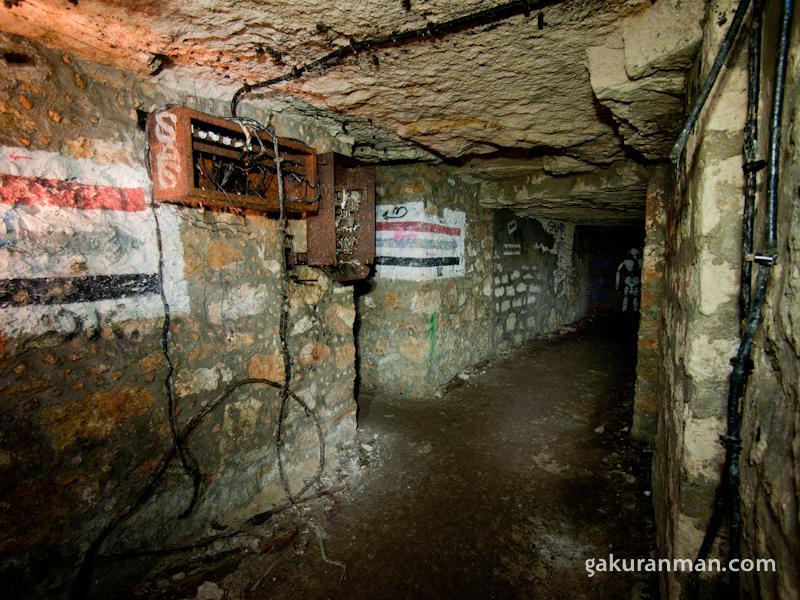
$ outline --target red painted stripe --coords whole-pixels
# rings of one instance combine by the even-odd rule
[[[144,190],[140,188],[120,188],[109,186],[93,185],[61,180],[0,174],[0,203],[19,205],[47,205],[89,210],[95,209],[125,211],[144,211],[146,207]]]
[[[459,236],[461,232],[461,228],[447,226],[436,224],[423,222],[403,221],[397,222],[382,222],[376,223],[377,230],[384,231],[408,231],[425,232],[440,233],[455,236]]]

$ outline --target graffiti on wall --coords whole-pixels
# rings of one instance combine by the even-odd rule
[[[0,147],[0,331],[8,337],[59,330],[68,332],[103,318],[117,320],[160,316],[162,312],[155,223],[148,204],[148,178],[143,168],[114,164],[101,164],[85,159],[74,159],[47,152]],[[172,209],[158,208],[164,237],[165,267],[164,285],[174,311],[188,311],[188,293],[183,276],[183,260],[177,218]]]
[[[641,284],[641,275],[643,263],[641,256],[641,251],[637,248],[630,248],[628,255],[618,266],[616,274],[615,286],[618,291],[622,283],[623,294],[622,312],[626,312],[630,311],[635,312],[639,312],[639,299]]]
[[[159,143],[159,147],[155,156],[156,170],[159,186],[164,190],[174,189],[177,185],[181,175],[180,158],[177,148],[176,139],[177,116],[172,111],[163,111],[155,114],[155,136]]]
[[[378,277],[419,281],[429,279],[464,276],[464,236],[466,224],[466,212],[445,209],[442,217],[426,214],[424,203],[420,201],[396,205],[377,205],[376,210],[376,272]]]

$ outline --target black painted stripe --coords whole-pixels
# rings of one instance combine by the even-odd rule
[[[159,289],[159,275],[154,273],[148,274],[104,275],[74,277],[0,279],[0,308],[33,305],[45,305],[87,302],[158,293]]]
[[[460,265],[460,258],[456,257],[439,257],[433,258],[411,257],[392,257],[380,256],[376,258],[376,265],[415,267],[432,267]]]

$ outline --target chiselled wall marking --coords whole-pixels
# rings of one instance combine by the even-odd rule
[[[116,320],[159,316],[164,313],[159,292],[158,257],[155,224],[149,206],[149,181],[144,168],[118,164],[104,164],[85,159],[74,159],[48,152],[0,147],[0,332],[9,337],[37,334],[46,331],[69,331],[103,317]],[[158,207],[164,239],[165,263],[164,285],[173,311],[186,312],[189,306],[187,286],[183,276],[183,256],[175,207]]]
[[[464,212],[445,209],[442,218],[426,214],[424,202],[412,202],[400,205],[379,205],[376,209],[376,270],[379,277],[419,281],[429,279],[464,276],[464,237],[467,217]]]

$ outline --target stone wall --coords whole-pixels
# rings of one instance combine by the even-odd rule
[[[741,155],[745,100],[745,46],[739,45],[717,84],[685,153],[685,162],[680,165],[667,226],[664,317],[665,323],[661,332],[661,347],[664,353],[659,376],[661,384],[654,469],[654,494],[659,552],[664,557],[695,558],[708,523],[724,454],[718,439],[725,429],[724,421],[728,375],[738,339],[737,293],[741,219]],[[732,14],[733,2],[712,2],[700,56],[704,77]],[[662,574],[662,598],[675,598],[687,593],[688,575]],[[716,14],[727,14],[727,21],[717,18]]]
[[[575,225],[546,219],[515,217],[511,211],[489,211],[477,205],[481,189],[444,166],[379,166],[377,173],[377,271],[358,298],[358,340],[361,383],[402,395],[420,397],[432,394],[463,369],[491,356],[495,350],[507,349],[581,318],[586,312],[587,253],[585,239],[576,235]]]
[[[795,3],[795,9],[788,66],[783,126],[778,215],[778,264],[773,269],[761,330],[756,338],[752,357],[754,365],[745,402],[742,463],[743,556],[747,558],[773,558],[776,562],[776,573],[751,573],[743,576],[742,585],[745,597],[759,597],[767,599],[800,597],[800,423],[800,276],[800,203],[797,198],[800,187],[800,157],[797,150],[800,132],[800,9]],[[778,21],[779,3],[767,3],[765,56],[768,62],[763,82],[771,94]],[[769,110],[762,109],[760,126],[762,147],[767,136]],[[756,249],[762,248],[763,223],[757,216],[756,227]]]
[[[739,43],[706,106],[677,171],[675,193],[668,206],[663,314],[660,342],[662,352],[654,474],[654,497],[660,556],[692,559],[696,555],[710,516],[724,455],[718,439],[725,429],[724,416],[731,359],[737,348],[739,327],[737,297],[739,278],[743,182],[741,153],[746,99],[746,43]],[[774,271],[762,327],[753,350],[754,367],[744,407],[742,470],[743,556],[747,558],[773,558],[776,562],[776,573],[742,574],[745,597],[786,598],[798,595],[798,442],[798,394],[797,283],[798,263],[797,156],[794,148],[797,138],[798,19],[795,15],[783,138],[779,265]],[[695,90],[712,61],[737,2],[718,0],[709,4],[698,71],[693,84]],[[763,100],[770,95],[778,3],[770,3],[763,47],[767,65],[762,83]],[[662,598],[686,597],[686,576],[662,574]],[[721,576],[704,578],[703,593],[720,596]],[[766,139],[768,105],[762,102],[761,140]],[[757,211],[756,230],[761,233],[763,210]]]
[[[439,244],[458,254],[459,264],[436,267],[420,261],[379,265],[377,275],[368,281],[369,290],[358,298],[359,328],[358,336],[360,379],[363,384],[391,390],[395,394],[421,397],[432,393],[462,369],[487,357],[490,345],[490,329],[487,324],[490,308],[491,281],[492,221],[491,212],[477,205],[477,186],[468,183],[446,168],[428,165],[378,166],[376,174],[376,200],[378,215],[378,262],[386,254],[416,256],[400,236],[389,236],[391,219],[387,220],[386,236],[382,233],[380,221],[387,210],[387,218],[402,214],[407,219],[406,207],[420,211],[408,227],[405,231],[429,245],[436,244],[435,253],[444,255]],[[394,252],[386,246],[391,242],[394,247],[405,246],[402,252]],[[448,235],[455,238],[463,234],[463,241],[446,239]],[[421,229],[434,229],[445,233],[422,232]],[[428,221],[429,227],[412,225]],[[464,227],[452,225],[463,219]]]
[[[666,231],[666,203],[669,196],[669,169],[664,165],[657,165],[650,168],[646,205],[645,236],[641,284],[640,319],[638,333],[637,356],[637,373],[633,420],[631,432],[634,437],[650,444],[654,443],[657,423],[658,387],[658,374],[661,357],[659,338],[662,321],[661,308],[664,296],[665,243]]]
[[[151,207],[143,133],[137,126],[137,108],[146,111],[170,101],[224,114],[225,101],[92,64],[4,35],[0,40],[4,56],[11,51],[28,59],[7,65],[0,74],[0,367],[0,483],[3,505],[0,514],[0,588],[5,595],[55,597],[65,590],[89,541],[136,495],[171,444],[165,388],[167,365],[160,343],[164,316],[161,285],[171,310],[170,349],[174,370],[178,429],[230,384],[250,376],[280,381],[283,375],[278,336],[282,243],[276,220],[255,214],[240,215],[169,206]],[[210,414],[187,442],[203,473],[200,501],[189,519],[177,519],[191,496],[192,484],[177,464],[171,465],[153,500],[109,539],[103,550],[111,553],[206,533],[211,523],[233,524],[283,499],[276,471],[274,431],[279,398],[276,389],[252,385],[239,388],[220,409]],[[292,388],[315,409],[323,425],[331,467],[336,443],[351,439],[355,428],[353,324],[355,313],[352,291],[311,270],[289,285],[289,345],[293,366]],[[302,477],[315,473],[318,449],[314,424],[294,405],[289,410],[284,448],[292,488],[298,490]],[[163,280],[159,277],[156,214],[160,224],[165,262]],[[267,114],[253,110],[249,114],[266,122]]]
[[[492,348],[504,350],[517,346],[538,334],[549,332],[582,317],[586,312],[587,260],[585,242],[576,239],[576,225],[548,220],[519,217],[506,210],[494,211],[494,228]]]

